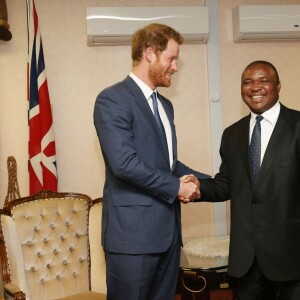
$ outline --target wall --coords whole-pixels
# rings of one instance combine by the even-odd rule
[[[131,69],[130,46],[86,47],[85,6],[129,6],[128,1],[116,0],[35,0],[43,43],[50,98],[52,104],[57,154],[57,161],[59,181],[59,191],[69,191],[85,193],[94,198],[102,195],[105,169],[93,123],[92,114],[96,95],[105,87],[123,79]],[[4,201],[7,190],[7,176],[6,161],[8,156],[12,155],[16,158],[18,166],[18,179],[22,197],[28,195],[27,144],[28,140],[26,78],[27,50],[26,1],[7,0],[9,22],[13,36],[10,42],[0,42],[0,169],[0,207]],[[219,0],[219,7],[222,95],[224,128],[249,112],[240,97],[240,75],[246,64],[257,59],[268,59],[277,66],[282,82],[282,103],[300,110],[297,94],[297,80],[299,76],[300,55],[299,42],[233,44],[231,14],[232,8],[240,4],[300,4],[300,1],[240,1]],[[180,52],[179,71],[173,78],[172,86],[168,89],[160,89],[160,92],[171,99],[175,108],[175,122],[177,130],[179,157],[186,164],[207,173],[211,173],[211,155],[209,121],[209,106],[207,82],[207,45],[183,45]],[[214,234],[213,205],[208,203],[197,203],[183,206],[183,224],[185,236],[208,236]],[[153,0],[150,6],[188,6],[205,5],[203,0]],[[148,6],[147,0],[131,0],[130,6]]]

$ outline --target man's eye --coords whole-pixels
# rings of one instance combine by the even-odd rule
[[[261,80],[260,83],[263,84],[268,84],[272,81],[271,80],[265,79],[263,80]]]
[[[248,85],[252,82],[250,81],[245,81],[244,80],[243,85]]]

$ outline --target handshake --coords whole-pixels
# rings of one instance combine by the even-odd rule
[[[201,195],[200,192],[200,183],[198,179],[192,174],[190,175],[185,175],[180,178],[180,187],[178,192],[177,199],[183,203],[186,204],[196,199],[199,199]]]

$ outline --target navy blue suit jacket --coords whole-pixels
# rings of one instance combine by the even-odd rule
[[[94,121],[106,166],[106,178],[103,196],[103,211],[102,242],[105,249],[112,252],[132,254],[159,253],[167,250],[171,243],[175,228],[180,228],[180,203],[176,198],[179,188],[179,178],[185,174],[194,174],[201,179],[208,176],[192,170],[177,160],[177,153],[175,127],[173,122],[174,114],[171,102],[160,95],[159,96],[170,122],[172,134],[174,154],[174,163],[171,170],[167,150],[164,146],[160,132],[152,112],[143,93],[133,79],[128,76],[126,79],[106,89],[99,94],[96,100],[94,112]]]

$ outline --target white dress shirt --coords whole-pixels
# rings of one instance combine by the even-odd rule
[[[172,136],[170,123],[165,111],[158,96],[157,95],[158,108],[160,116],[161,119],[163,124],[166,135],[168,148],[169,156],[170,168],[172,168],[173,162],[173,149]],[[153,105],[151,96],[153,92],[157,93],[155,89],[154,92],[150,87],[141,80],[131,72],[129,75],[136,83],[140,88],[145,96],[152,112],[154,113],[153,109]]]
[[[264,155],[270,139],[278,118],[280,111],[280,104],[278,100],[277,103],[272,107],[261,115],[263,118],[261,122],[261,163],[262,163]],[[252,133],[256,122],[256,118],[257,114],[251,112],[250,124],[249,141],[249,145],[250,145]]]

